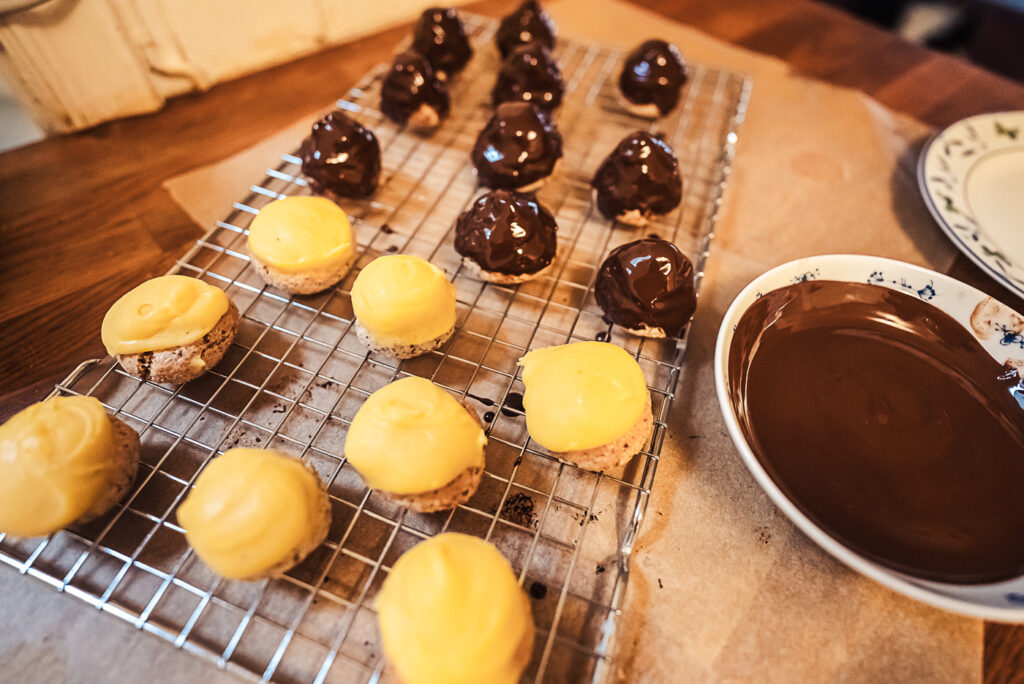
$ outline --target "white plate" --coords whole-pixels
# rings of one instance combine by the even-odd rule
[[[957,122],[935,135],[922,150],[918,165],[918,182],[926,203],[939,225],[958,248],[995,279],[1020,296],[1024,297],[1024,110],[974,116]]]
[[[859,555],[836,540],[806,517],[777,486],[755,456],[746,440],[729,395],[729,351],[736,326],[745,311],[763,294],[797,282],[814,279],[868,283],[904,292],[936,306],[962,324],[998,362],[1024,359],[1024,333],[1014,332],[1024,328],[1024,318],[982,292],[942,274],[894,260],[858,255],[826,255],[797,260],[772,269],[752,281],[736,298],[725,315],[718,335],[714,362],[718,399],[730,435],[752,475],[773,501],[804,533],[829,553],[855,570],[907,596],[950,611],[990,620],[1024,623],[1024,576],[1000,583],[980,585],[957,585],[923,580],[886,568]],[[970,320],[977,307],[984,303],[986,318],[991,324],[980,332],[971,326]]]

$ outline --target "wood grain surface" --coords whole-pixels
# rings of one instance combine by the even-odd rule
[[[233,155],[314,110],[328,106],[374,64],[384,61],[409,28],[400,27],[174,101],[159,113],[110,123],[78,134],[47,140],[0,155],[0,225],[4,238],[0,262],[0,420],[47,393],[53,384],[81,360],[104,355],[98,332],[103,313],[119,294],[141,279],[164,272],[202,232],[161,188],[166,179]],[[640,5],[732,43],[781,58],[802,73],[863,90],[887,106],[939,127],[976,113],[1024,108],[1024,87],[954,58],[933,53],[827,7],[807,0],[633,0]],[[986,624],[984,677],[987,683],[1024,682],[1024,627]],[[1024,302],[998,286],[965,258],[959,257],[951,274],[1024,311]],[[469,8],[496,16],[508,11],[507,1],[486,0]]]

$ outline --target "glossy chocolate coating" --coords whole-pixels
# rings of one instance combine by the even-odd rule
[[[430,107],[442,118],[447,115],[450,105],[448,90],[446,84],[438,78],[427,60],[417,52],[407,51],[396,56],[388,73],[381,86],[381,109],[384,114],[402,125],[423,105]]]
[[[697,301],[694,283],[694,269],[688,258],[671,242],[654,238],[645,238],[622,245],[611,252],[600,267],[595,286],[595,296],[598,304],[612,322],[628,329],[661,328],[668,337],[681,337],[695,310]]]
[[[455,247],[459,254],[476,262],[483,270],[506,275],[518,275],[536,273],[551,263],[557,252],[557,227],[554,217],[532,194],[506,190],[493,190],[478,198],[468,210],[459,217],[456,224]]]
[[[663,116],[674,108],[679,99],[681,89],[688,77],[683,59],[678,49],[673,45],[661,40],[650,40],[641,44],[626,57],[619,81],[621,91],[627,100],[637,105],[655,104]]]
[[[756,457],[782,491],[819,527],[854,551],[885,566],[924,579],[963,584],[1000,581],[1024,574],[1024,500],[1019,483],[1024,482],[1024,408],[1012,394],[1024,395],[1019,374],[993,359],[965,328],[947,314],[914,296],[870,284],[811,280],[768,292],[742,315],[729,351],[729,391],[742,428]]]
[[[493,188],[517,188],[526,186],[550,175],[556,162],[562,155],[562,138],[551,118],[545,111],[529,102],[502,103],[479,135],[471,154],[473,163],[483,184]]]
[[[302,173],[309,178],[311,187],[318,192],[329,191],[343,197],[359,198],[368,196],[374,192],[378,186],[381,168],[381,154],[379,144],[374,134],[342,111],[337,110],[328,114],[313,125],[311,135],[302,142],[299,152],[302,162]]]
[[[538,41],[550,49],[554,47],[556,30],[553,21],[537,0],[525,0],[516,11],[502,19],[495,37],[501,56],[506,57],[516,47]]]
[[[680,204],[682,190],[682,181],[674,152],[664,141],[647,132],[637,131],[623,139],[601,164],[591,183],[597,193],[598,206],[604,217],[613,218],[631,210],[638,210],[646,216],[667,213]]]
[[[415,28],[412,49],[426,58],[436,72],[452,75],[463,69],[473,54],[467,35],[456,10],[452,8],[435,8],[424,10]]]
[[[560,105],[564,91],[564,85],[561,73],[548,48],[537,41],[528,45],[521,46],[512,51],[503,63],[492,91],[492,98],[495,105],[505,102],[524,101],[533,103],[549,111],[553,110]]]

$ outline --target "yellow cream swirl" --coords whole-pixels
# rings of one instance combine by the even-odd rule
[[[387,385],[373,393],[362,405],[354,418],[346,436],[345,456],[371,488],[398,494],[411,494],[432,491],[449,483],[467,468],[483,466],[486,437],[480,425],[452,395],[424,378],[406,377]]]
[[[455,304],[456,300],[455,289],[442,270],[422,258],[406,255],[391,255],[377,258],[365,267],[356,278],[351,291],[352,306],[358,321],[377,343],[385,345],[396,344],[421,344],[442,336],[454,326],[456,317]]]
[[[249,226],[248,247],[255,256],[265,263],[279,270],[293,273],[315,271],[336,271],[352,261],[355,250],[350,222],[345,212],[333,202],[323,197],[294,196],[276,200],[261,209]]]
[[[286,561],[311,541],[312,537],[321,529],[326,495],[317,476],[299,460],[271,450],[234,448],[213,459],[197,478],[195,486],[178,509],[177,516],[189,543],[206,564],[228,579],[247,579],[257,577]]]
[[[405,684],[515,684],[530,658],[533,640],[533,627],[529,603],[507,561],[493,545],[479,538],[457,533],[444,533],[420,543],[400,557],[385,580],[376,599],[384,650]]]
[[[622,348],[610,343],[589,341],[538,349],[530,352],[519,360],[525,389],[523,401],[529,435],[537,442],[553,452],[565,452],[592,448],[612,442],[623,435],[640,419],[649,396],[642,371],[636,360]]]
[[[110,418],[99,401],[93,397],[55,397],[28,407],[16,414],[0,427],[0,531],[18,536],[33,537],[53,533],[88,513],[109,494],[117,469],[113,460],[115,446],[113,429]]]
[[[107,312],[102,322],[101,338],[109,354],[120,355],[162,350],[194,343],[212,330],[229,308],[229,300],[222,290],[198,279],[179,275],[169,275],[155,278],[142,283],[118,299]]]

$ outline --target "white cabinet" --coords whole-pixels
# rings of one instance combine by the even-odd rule
[[[169,97],[227,80],[415,18],[424,8],[438,4],[429,0],[50,0],[39,6],[0,18],[0,70],[37,121],[48,131],[65,131],[88,127],[109,119],[157,110]]]

